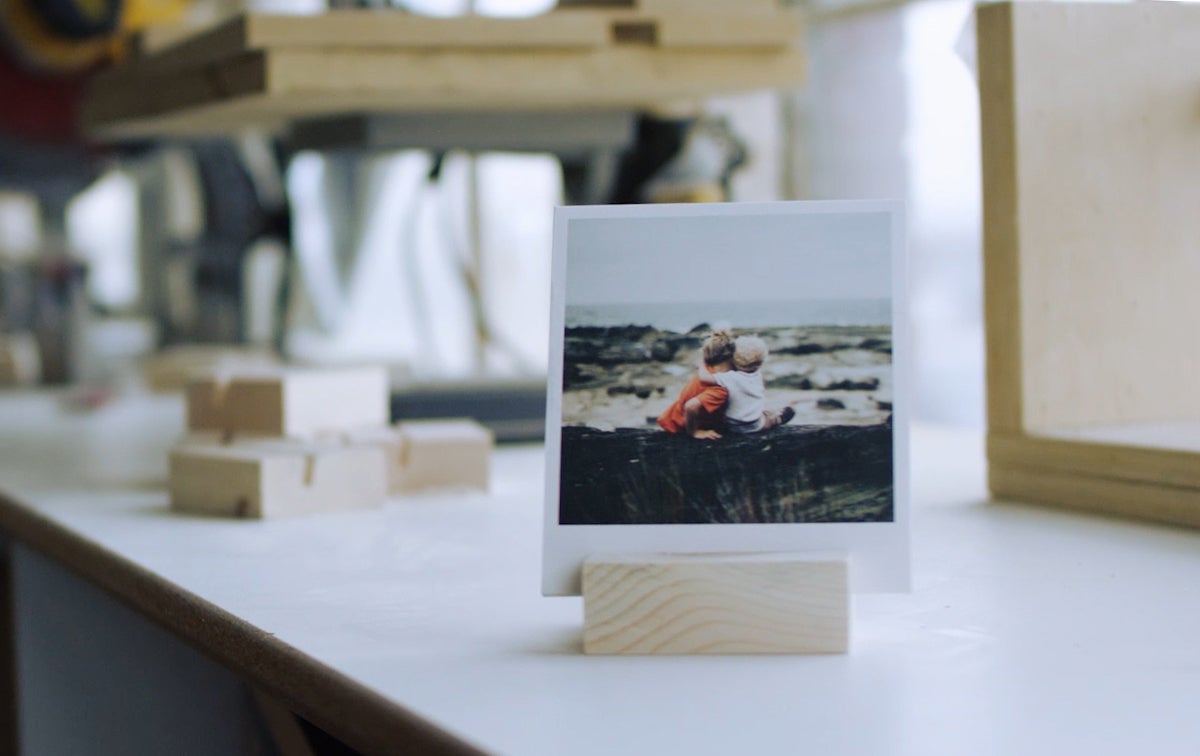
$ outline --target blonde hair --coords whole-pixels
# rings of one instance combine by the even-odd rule
[[[755,336],[740,336],[735,341],[735,350],[733,356],[733,364],[739,372],[754,372],[762,366],[768,354],[768,349],[763,339]]]
[[[705,341],[702,347],[702,354],[704,361],[707,365],[716,365],[729,360],[733,357],[735,349],[735,339],[726,329],[718,329],[711,333]]]

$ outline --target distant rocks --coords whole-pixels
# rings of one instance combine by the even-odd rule
[[[648,326],[624,326],[607,328],[595,327],[578,327],[565,330],[564,357],[567,364],[591,364],[607,366],[653,362],[665,363],[673,361],[681,348],[698,349],[702,340],[699,335],[681,334],[660,331]]]
[[[649,398],[656,393],[662,395],[665,391],[665,387],[659,386],[651,386],[624,384],[619,385],[609,386],[606,390],[607,396],[634,395],[640,399],[645,399]]]
[[[765,386],[769,389],[796,389],[806,391],[812,390],[816,387],[811,378],[805,375],[789,374],[770,378],[765,381]]]
[[[844,402],[836,398],[827,398],[818,399],[816,403],[817,408],[824,410],[838,410],[845,409],[846,406]]]
[[[857,378],[833,378],[826,376],[811,377],[806,375],[789,374],[770,378],[765,382],[766,388],[831,391],[876,391],[880,386],[880,380],[876,377],[872,376]]]
[[[880,385],[880,380],[875,377],[868,377],[859,379],[845,379],[833,381],[819,387],[821,390],[834,391],[873,391],[878,389]]]

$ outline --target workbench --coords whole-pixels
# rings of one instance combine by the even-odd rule
[[[366,754],[485,751],[510,754],[712,753],[1012,754],[1115,753],[1195,754],[1200,750],[1194,703],[1200,699],[1200,535],[1194,531],[987,501],[981,432],[917,427],[913,444],[913,593],[855,596],[850,653],[832,656],[590,657],[580,654],[582,615],[579,599],[539,596],[543,461],[541,446],[502,447],[495,457],[491,493],[446,493],[391,500],[384,509],[265,522],[185,517],[167,510],[166,449],[183,431],[183,405],[176,397],[124,396],[94,411],[65,410],[55,392],[0,395],[0,521],[10,577],[9,616],[17,650],[19,716],[25,753],[246,753],[245,732],[258,722],[253,690]]]

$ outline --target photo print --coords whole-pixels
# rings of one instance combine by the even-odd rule
[[[903,256],[899,205],[885,202],[784,203],[561,208],[556,215],[553,325],[547,427],[546,593],[576,593],[579,563],[590,553],[618,551],[848,551],[859,587],[897,584],[886,570],[907,564],[903,374]]]

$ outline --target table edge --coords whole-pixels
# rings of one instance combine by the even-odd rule
[[[161,576],[84,537],[0,490],[0,530],[33,548],[163,628],[208,657],[353,748],[367,754],[394,754],[399,746],[414,754],[480,754],[484,751],[229,612],[189,592]]]

